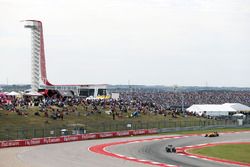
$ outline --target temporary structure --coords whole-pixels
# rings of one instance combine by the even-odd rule
[[[7,96],[21,96],[21,94],[17,92],[13,91],[9,93],[7,93]]]
[[[29,96],[41,96],[43,95],[37,92],[27,92],[29,93],[25,93],[24,95]]]
[[[202,115],[204,114],[208,116],[227,116],[231,113],[233,114],[242,111],[250,111],[250,107],[247,106],[239,103],[227,103],[223,104],[195,104],[186,109],[187,112],[192,112],[197,114],[201,116]]]
[[[247,106],[239,103],[226,103],[222,105],[227,106],[229,106],[234,109],[240,112],[240,111],[245,112],[250,111],[250,107]]]

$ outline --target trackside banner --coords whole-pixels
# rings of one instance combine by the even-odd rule
[[[44,138],[33,138],[35,139],[25,140],[25,146],[39,145],[44,144],[46,144],[44,142]]]
[[[108,138],[115,137],[116,133],[117,132],[102,132],[104,133],[99,133],[98,136],[100,138]]]
[[[120,132],[116,132],[116,136],[120,137],[121,136],[130,136],[130,132],[128,131],[118,131]]]
[[[13,147],[30,146],[46,144],[60,143],[67,142],[77,141],[93,139],[107,138],[118,137],[122,137],[134,135],[139,135],[154,134],[158,133],[157,129],[152,129],[144,130],[146,129],[143,129],[139,130],[130,130],[126,131],[108,132],[93,133],[85,134],[73,135],[56,137],[36,138],[29,139],[23,140],[16,140],[0,141],[0,148]]]
[[[25,140],[11,140],[9,141],[1,141],[0,146],[0,148],[7,147],[15,147],[24,146],[25,144]]]

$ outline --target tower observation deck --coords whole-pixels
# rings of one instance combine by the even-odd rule
[[[52,90],[65,91],[70,91],[76,96],[87,96],[85,97],[91,96],[95,97],[102,96],[106,96],[107,92],[106,91],[107,84],[87,84],[81,85],[83,84],[63,85],[55,85],[50,83],[47,78],[46,67],[45,55],[44,44],[43,29],[42,22],[38,20],[25,20],[25,24],[24,27],[27,28],[31,29],[31,89],[34,93],[42,89]]]

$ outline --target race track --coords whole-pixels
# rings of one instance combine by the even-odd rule
[[[150,165],[125,160],[99,154],[89,151],[89,147],[105,143],[111,143],[121,141],[144,139],[151,139],[160,136],[142,136],[138,137],[119,138],[96,140],[89,140],[85,141],[55,144],[26,147],[12,148],[0,149],[0,166],[3,167],[99,167],[103,166],[108,167],[145,167]],[[128,144],[111,146],[106,148],[107,151],[135,158],[140,159],[180,166],[191,167],[228,167],[233,165],[224,164],[190,157],[172,153],[165,153],[165,145],[172,144],[177,147],[215,142],[227,142],[250,141],[250,132],[243,132],[245,133],[227,134],[223,134],[216,138],[207,138],[200,136],[193,136],[176,139],[166,139],[132,143]]]
[[[220,163],[204,160],[189,157],[172,153],[166,153],[165,148],[169,143],[177,147],[181,147],[185,146],[201,144],[205,143],[222,142],[227,142],[246,141],[250,141],[250,133],[241,133],[239,134],[224,134],[219,137],[215,138],[206,138],[202,136],[195,136],[176,139],[170,139],[148,142],[144,142],[133,144],[127,144],[126,147],[118,146],[109,147],[108,151],[113,152],[124,155],[137,158],[138,159],[143,159],[150,160],[156,162],[165,163],[173,165],[189,167],[220,167],[225,166],[223,167],[235,166],[231,164],[226,164]]]

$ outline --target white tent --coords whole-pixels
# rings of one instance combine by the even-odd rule
[[[7,93],[7,96],[21,96],[21,94],[17,92],[13,91],[9,93]]]
[[[242,111],[250,111],[250,107],[247,106],[239,103],[226,103],[222,105],[224,106],[228,106],[234,109],[239,112]]]
[[[85,99],[87,100],[96,100],[98,98],[92,97],[94,96],[90,96]]]
[[[25,93],[24,95],[29,96],[41,96],[43,95],[37,92],[27,92],[29,93]]]
[[[198,104],[200,105],[194,104],[196,105],[193,105],[186,109],[187,112],[193,112],[201,116],[202,115],[204,114],[208,116],[228,116],[230,112],[232,113],[236,113],[237,111],[237,110],[228,105],[218,104]]]

